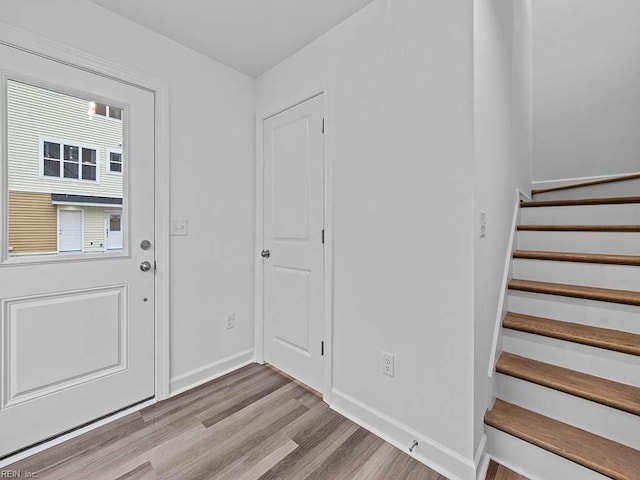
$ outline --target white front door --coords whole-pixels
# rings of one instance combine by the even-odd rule
[[[105,212],[106,234],[106,246],[107,250],[118,250],[123,248],[122,219],[122,214],[119,212]]]
[[[322,125],[323,97],[318,96],[264,121],[264,249],[269,250],[270,256],[264,259],[264,360],[322,393],[323,375],[322,343],[323,339],[323,163],[324,157]]]
[[[81,210],[59,210],[58,214],[59,226],[59,252],[79,252],[82,250],[83,230],[83,214]]]
[[[0,351],[0,458],[101,417],[155,396],[154,336],[154,270],[141,271],[141,262],[154,262],[154,94],[145,90],[0,44],[0,140],[1,220],[0,225]],[[97,247],[104,239],[104,213],[98,208],[104,197],[122,197],[123,251],[83,253],[79,239]],[[108,147],[118,147],[120,141],[125,158],[135,158],[135,162],[125,163],[122,174],[109,174],[104,156]],[[84,212],[84,223],[73,203],[98,203]],[[78,252],[56,255],[56,235],[60,235],[59,250]],[[141,240],[150,240],[151,249],[140,249]],[[111,117],[104,115],[104,105],[110,105]],[[55,230],[58,211],[61,234]]]

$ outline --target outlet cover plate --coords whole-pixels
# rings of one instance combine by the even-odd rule
[[[382,352],[383,363],[382,372],[385,375],[392,377],[394,377],[394,363],[395,355],[387,352]]]

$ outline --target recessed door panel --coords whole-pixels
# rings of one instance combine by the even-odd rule
[[[290,348],[304,355],[309,355],[310,306],[310,271],[277,266],[274,268],[273,283],[273,317],[274,325],[273,332],[274,338],[280,342],[286,347]]]
[[[128,337],[126,302],[126,286],[114,287],[80,292],[46,295],[42,297],[4,300],[2,327],[6,360],[3,373],[5,398],[3,403],[5,407],[54,393],[59,390],[97,379],[125,369]]]
[[[309,236],[309,186],[310,164],[312,157],[310,137],[312,133],[310,127],[311,118],[307,115],[301,115],[290,122],[277,127],[272,133],[273,137],[272,177],[273,185],[273,221],[274,235],[277,240],[307,240]]]

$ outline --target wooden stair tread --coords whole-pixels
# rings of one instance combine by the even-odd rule
[[[567,231],[590,232],[640,232],[640,225],[561,225],[557,224],[551,225],[532,225],[518,225],[517,228],[520,231]]]
[[[512,435],[604,475],[617,480],[637,480],[640,469],[640,451],[556,420],[506,402],[497,399],[492,409],[486,412],[484,419],[485,424]]]
[[[636,179],[640,178],[640,173],[638,174],[634,174],[610,178],[599,180],[584,182],[556,187],[553,187],[541,189],[532,189],[532,195],[533,195],[577,188],[591,186],[624,181]]]
[[[606,264],[623,265],[640,266],[640,256],[627,255],[605,254],[582,253],[568,252],[517,250],[513,252],[513,258],[558,261]]]
[[[521,201],[520,204],[522,208],[543,207],[570,206],[608,205],[640,203],[640,196],[630,196],[628,197],[605,197],[593,198],[575,199],[555,200],[533,201]]]
[[[621,331],[590,326],[511,312],[507,312],[503,320],[503,327],[510,329],[591,346],[633,355],[640,356],[640,335]]]
[[[563,284],[533,281],[527,280],[513,279],[508,283],[508,288],[512,290],[525,291],[536,293],[563,296],[616,303],[640,306],[640,292],[624,290],[619,290]]]
[[[537,384],[636,415],[640,415],[640,388],[546,363],[509,353],[503,351],[496,365],[497,372]]]

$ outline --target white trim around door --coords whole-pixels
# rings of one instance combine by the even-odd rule
[[[4,23],[0,23],[0,44],[17,49],[98,75],[149,91],[154,95],[155,118],[154,122],[155,140],[155,199],[155,258],[157,265],[155,276],[155,402],[169,397],[170,358],[169,345],[169,323],[170,301],[169,291],[170,277],[170,239],[169,232],[170,193],[169,94],[169,85],[167,81],[119,65],[48,39],[36,35]],[[0,197],[0,209],[4,212],[6,199]],[[6,250],[6,239],[1,239],[0,246]],[[3,186],[6,179],[1,178]]]
[[[325,247],[324,252],[324,377],[323,400],[330,405],[333,381],[333,357],[332,353],[333,337],[333,232],[332,209],[332,134],[333,104],[330,83],[325,83],[284,100],[280,101],[256,114],[256,143],[255,218],[254,263],[255,267],[254,290],[255,340],[255,361],[264,365],[264,269],[263,260],[260,254],[264,243],[264,160],[263,156],[264,134],[264,121],[267,119],[319,95],[323,95],[324,101],[324,236]]]

